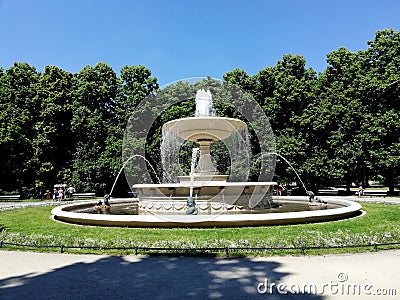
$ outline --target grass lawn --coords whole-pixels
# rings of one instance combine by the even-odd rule
[[[79,247],[111,248],[116,247],[160,247],[186,249],[186,248],[239,247],[336,247],[342,246],[400,242],[400,206],[395,205],[373,204],[363,203],[363,209],[367,214],[356,218],[326,223],[307,224],[280,226],[272,226],[233,228],[210,228],[204,229],[182,228],[165,229],[161,228],[128,228],[81,226],[61,223],[51,220],[51,207],[24,208],[0,212],[0,240],[4,243],[34,244],[38,246],[61,245]],[[269,251],[233,250],[233,255],[260,255],[283,254],[299,254],[301,250],[279,250]],[[307,250],[307,253],[318,254],[369,251],[374,247],[364,247],[362,248],[339,248]],[[67,252],[92,253],[106,253],[121,254],[134,253],[134,250],[86,249],[75,250],[67,248]],[[27,248],[3,245],[3,248],[22,249]],[[35,249],[39,251],[55,251],[50,249]],[[400,246],[389,246],[393,248]]]

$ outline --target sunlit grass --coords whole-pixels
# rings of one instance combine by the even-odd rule
[[[355,218],[333,222],[323,223],[280,226],[272,226],[233,228],[173,228],[169,229],[161,228],[130,228],[81,226],[56,222],[51,219],[51,207],[40,207],[19,209],[0,212],[0,240],[6,243],[12,243],[31,244],[41,246],[61,245],[79,247],[94,247],[99,248],[126,247],[130,248],[139,247],[155,247],[185,249],[190,248],[226,248],[249,247],[271,248],[288,247],[338,247],[356,245],[380,244],[385,243],[400,242],[400,206],[362,203],[365,215]],[[372,248],[354,248],[319,250],[307,250],[308,252],[317,254],[326,253],[369,251]],[[295,254],[301,251],[281,250],[263,252],[243,250],[238,252],[243,255]],[[94,250],[98,253],[131,253],[135,250]]]

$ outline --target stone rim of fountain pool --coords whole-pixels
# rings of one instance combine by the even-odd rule
[[[163,227],[167,228],[182,227],[232,227],[255,226],[284,225],[307,223],[324,222],[345,219],[360,215],[361,207],[359,203],[349,200],[337,197],[330,197],[326,196],[321,198],[331,204],[343,205],[340,208],[322,209],[294,212],[281,213],[233,214],[218,214],[204,220],[201,215],[174,215],[173,221],[166,215],[155,214],[151,215],[111,215],[101,214],[79,213],[67,210],[88,207],[96,206],[96,202],[84,202],[64,205],[56,207],[51,211],[54,219],[59,221],[81,225],[113,226],[118,227]],[[308,202],[308,197],[304,196],[274,196],[274,201],[298,201],[306,205]],[[134,203],[131,197],[123,199],[111,199],[114,204],[128,203]]]

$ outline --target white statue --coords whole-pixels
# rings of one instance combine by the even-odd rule
[[[214,116],[214,112],[212,100],[212,95],[210,91],[210,90],[205,91],[204,89],[201,89],[197,91],[195,100],[196,102],[196,111],[195,115],[196,117],[207,116]]]

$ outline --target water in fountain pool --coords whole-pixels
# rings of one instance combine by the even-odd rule
[[[307,202],[291,201],[275,201],[279,206],[267,210],[263,209],[255,209],[229,210],[225,210],[222,214],[250,214],[273,213],[284,213],[291,212],[310,211],[324,209],[334,209],[339,208],[344,206],[337,204],[331,204],[331,203],[326,206],[310,206]],[[112,205],[111,207],[103,208],[90,207],[77,209],[73,212],[80,213],[98,214],[117,215],[147,215],[154,214],[154,212],[139,211],[136,205],[129,204],[120,204]],[[183,215],[185,211],[167,211],[162,214],[171,215]],[[221,214],[222,211],[211,211],[211,214]]]

